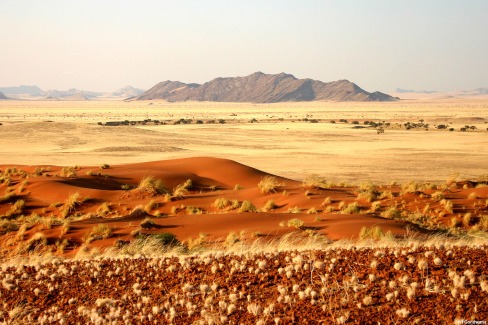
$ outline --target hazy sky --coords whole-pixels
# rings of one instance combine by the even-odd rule
[[[312,78],[324,81],[347,79],[367,90],[390,91],[397,88],[449,91],[488,87],[488,0],[321,0],[180,0],[165,1],[147,0],[82,0],[0,0],[0,86],[37,85],[45,90],[75,88],[90,90],[111,91],[129,84],[146,89],[163,80],[175,80],[201,83],[220,76],[244,76],[259,70],[268,73],[288,72],[299,78]]]

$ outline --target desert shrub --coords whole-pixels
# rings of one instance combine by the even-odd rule
[[[302,186],[307,187],[319,189],[326,189],[331,187],[331,184],[328,183],[325,178],[316,175],[312,175],[308,177],[302,182]]]
[[[369,228],[367,227],[362,227],[359,234],[359,238],[362,240],[380,240],[384,238],[393,238],[393,236],[390,232],[384,233],[382,229],[378,226],[374,226]]]
[[[250,201],[246,200],[244,201],[243,201],[238,211],[239,212],[256,212],[257,210],[256,208]]]
[[[125,190],[129,190],[133,187],[131,185],[127,184],[122,184],[121,187],[121,189]]]
[[[81,197],[81,195],[77,192],[75,192],[68,197],[63,205],[63,208],[61,212],[62,217],[64,218],[68,216],[75,211],[77,206],[81,205],[84,201]]]
[[[382,213],[381,214],[382,217],[389,219],[397,219],[401,218],[401,211],[396,208],[397,207],[391,206],[393,207],[390,207],[385,211]]]
[[[193,180],[189,179],[183,183],[176,186],[173,190],[173,197],[178,198],[183,198],[188,195],[189,191],[192,187],[192,181]]]
[[[443,206],[446,212],[451,213],[453,213],[453,202],[446,199],[444,199],[439,202],[443,205]]]
[[[287,211],[288,213],[292,213],[297,214],[301,212],[301,209],[298,207],[296,206],[292,208],[290,207]]]
[[[478,224],[480,228],[484,230],[488,230],[488,215],[481,215],[479,218]]]
[[[168,193],[168,190],[160,179],[155,179],[155,178],[151,176],[147,176],[143,178],[139,184],[138,189],[153,195]]]
[[[394,197],[393,193],[390,191],[382,191],[379,195],[378,199],[393,199]]]
[[[304,226],[304,222],[301,220],[297,218],[294,218],[287,221],[287,226],[289,227],[293,227],[299,229],[300,229]]]
[[[74,167],[63,167],[60,172],[60,176],[65,177],[72,178],[76,178],[77,176],[76,172],[77,168],[76,166]]]
[[[463,220],[462,222],[465,227],[467,227],[471,224],[472,220],[472,215],[471,213],[467,213],[463,216]]]
[[[402,185],[402,192],[403,194],[410,193],[415,193],[422,190],[423,189],[422,185],[414,181],[412,181],[410,182]]]
[[[199,207],[187,206],[186,209],[187,214],[193,215],[198,214],[202,214],[203,212],[204,211],[200,208]]]
[[[21,214],[25,206],[25,201],[23,200],[17,200],[7,212],[6,215],[8,217]]]
[[[444,199],[445,199],[445,197],[443,193],[439,191],[436,192],[431,195],[432,200],[438,202]]]
[[[144,210],[146,213],[150,213],[150,212],[158,207],[158,203],[153,200],[149,201],[149,202],[145,204],[144,209]]]
[[[374,213],[378,211],[381,207],[381,202],[377,201],[371,204],[370,212]]]
[[[346,206],[345,206],[341,209],[341,213],[344,214],[356,214],[360,212],[359,206],[358,206],[357,202],[352,202],[354,203],[351,203]]]
[[[268,200],[265,204],[262,209],[264,211],[268,211],[276,209],[278,207],[274,202],[273,200]]]
[[[307,210],[307,214],[317,214],[318,212],[316,208],[314,207],[311,208]]]
[[[2,196],[0,198],[0,203],[2,203],[9,202],[14,196],[15,198],[15,194],[13,192],[9,192],[5,191],[7,192]]]
[[[326,197],[323,201],[321,205],[322,206],[324,207],[332,203],[331,199],[330,197]]]
[[[92,241],[97,240],[106,239],[111,237],[113,233],[112,234],[112,230],[108,225],[104,224],[99,224],[95,226],[94,226],[86,239],[86,242],[89,243]]]
[[[101,204],[100,205],[97,209],[96,213],[101,216],[106,216],[110,214],[111,212],[111,211],[110,207],[108,203],[105,202]]]
[[[20,249],[22,253],[26,252],[30,252],[40,250],[46,246],[47,244],[47,239],[43,233],[36,233],[26,242],[25,243]]]
[[[223,197],[220,197],[216,199],[212,205],[212,206],[217,208],[221,210],[226,209],[231,203],[228,199]]]
[[[100,167],[100,169],[106,169],[110,168],[109,164],[102,164]]]
[[[236,243],[240,240],[238,235],[234,232],[230,232],[226,237],[225,243],[226,247],[230,247]]]
[[[231,201],[231,205],[230,209],[236,209],[240,207],[240,202],[236,199],[235,199]]]
[[[143,229],[148,229],[152,228],[156,226],[156,223],[150,218],[146,218],[142,221],[141,222],[140,227]]]
[[[378,189],[374,184],[370,183],[364,183],[363,185],[362,183],[358,189],[358,194],[357,198],[359,199],[363,199],[369,202],[371,202],[377,200],[381,194]]]
[[[265,175],[258,184],[258,188],[260,189],[261,193],[266,194],[273,192],[273,193],[277,191],[276,190],[280,185],[275,176]]]
[[[171,233],[159,233],[161,234],[152,235],[151,238],[153,238],[158,241],[161,245],[169,246],[174,245],[179,245],[180,243],[175,235]]]
[[[0,222],[0,235],[3,235],[10,232],[17,231],[19,228],[19,226],[15,223],[11,221],[3,219]]]
[[[240,185],[238,184],[237,184],[234,186],[234,190],[240,190],[244,188]]]

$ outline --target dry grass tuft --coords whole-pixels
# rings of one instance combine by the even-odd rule
[[[267,194],[272,192],[275,193],[277,188],[282,185],[277,181],[276,177],[267,175],[265,175],[258,184],[258,187],[263,194]]]
[[[138,189],[139,189],[152,195],[156,195],[168,193],[168,190],[160,179],[155,179],[155,178],[151,176],[147,176],[143,178],[139,184]]]

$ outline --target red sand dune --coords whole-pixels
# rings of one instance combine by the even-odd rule
[[[8,175],[8,180],[0,184],[0,198],[12,190],[13,196],[0,202],[0,214],[16,223],[21,214],[26,216],[37,214],[40,218],[63,217],[62,211],[69,196],[77,192],[84,202],[77,204],[70,214],[74,216],[68,231],[63,234],[59,224],[45,230],[39,222],[26,230],[22,239],[27,241],[37,232],[42,232],[51,244],[66,238],[69,242],[67,252],[74,253],[95,225],[103,223],[112,228],[113,235],[108,239],[91,241],[92,246],[112,246],[117,239],[130,240],[135,230],[140,229],[140,222],[147,216],[160,215],[153,219],[157,226],[141,232],[158,233],[169,232],[175,234],[181,242],[204,233],[209,241],[222,240],[231,232],[245,232],[270,239],[298,229],[285,225],[289,219],[298,218],[304,222],[299,231],[310,230],[334,240],[344,238],[357,238],[362,227],[378,226],[385,232],[389,231],[398,236],[415,233],[429,233],[405,220],[396,220],[380,217],[383,212],[394,206],[405,215],[417,213],[429,205],[428,215],[434,224],[451,224],[453,216],[461,221],[465,213],[472,213],[472,226],[476,223],[478,215],[487,213],[486,201],[488,196],[488,187],[477,187],[474,182],[456,183],[442,191],[444,197],[453,203],[452,212],[444,207],[440,201],[430,196],[439,189],[429,189],[404,193],[400,186],[377,188],[382,191],[391,191],[394,196],[376,200],[381,204],[376,212],[370,211],[372,203],[358,197],[358,188],[333,186],[327,189],[306,187],[300,182],[275,176],[280,185],[270,194],[262,194],[257,185],[267,173],[230,160],[202,157],[110,166],[103,169],[97,166],[74,168],[72,175],[57,166],[0,166],[4,180]],[[136,187],[146,175],[161,180],[170,192],[180,184],[191,178],[192,185],[185,196],[169,200],[162,194],[157,195],[143,191]],[[236,209],[218,209],[212,205],[217,198],[250,202],[258,209],[262,208],[268,200],[273,200],[277,207],[267,212],[240,212]],[[5,250],[12,250],[16,231],[7,233],[0,239]],[[341,206],[356,202],[361,211],[350,214],[341,214]],[[22,200],[26,203],[21,212],[9,214],[17,200]],[[152,200],[154,206],[146,213],[130,214],[137,207],[143,208]],[[98,210],[105,202],[111,210],[105,214]],[[187,207],[199,208],[202,214],[191,214]],[[310,208],[315,208],[318,214],[306,214]],[[331,203],[323,205],[324,198],[329,198]],[[289,209],[298,207],[296,213],[290,213]],[[243,189],[234,189],[238,183]],[[130,189],[121,189],[128,185]]]

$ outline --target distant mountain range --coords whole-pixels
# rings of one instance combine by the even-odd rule
[[[122,98],[124,99],[134,97],[142,94],[145,91],[131,86],[127,86],[116,91],[107,93],[90,91],[80,90],[74,88],[62,91],[58,90],[49,90],[45,91],[36,86],[29,86],[21,85],[23,86],[9,87],[0,87],[0,93],[8,96],[13,99],[19,98],[22,99],[34,99],[57,100],[84,100],[110,98]]]
[[[315,101],[326,100],[337,101],[393,101],[399,99],[380,92],[370,93],[362,89],[355,84],[346,80],[342,80],[325,83],[321,81],[309,79],[298,79],[292,75],[284,73],[276,74],[265,74],[261,72],[257,72],[250,75],[243,77],[217,78],[203,84],[188,84],[177,81],[162,81],[136,98],[138,100],[144,100],[163,99],[171,102],[184,101],[244,102],[267,103],[282,102]]]
[[[0,100],[3,99],[8,99],[7,95],[6,97],[5,94],[4,95],[1,91],[0,93]]]

